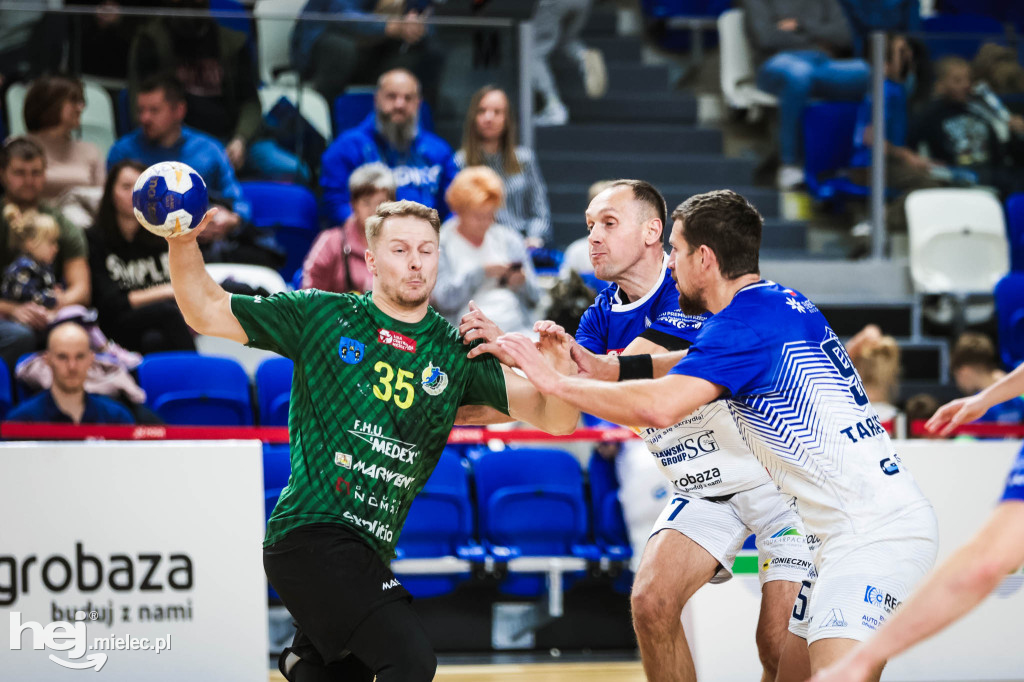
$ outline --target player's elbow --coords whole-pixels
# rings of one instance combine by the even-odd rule
[[[663,407],[658,405],[647,405],[638,409],[638,426],[647,426],[659,429],[665,429],[679,421]]]
[[[577,412],[570,421],[570,419],[565,419],[549,426],[547,430],[551,435],[560,436],[565,436],[570,435],[575,432],[578,424],[579,416]]]

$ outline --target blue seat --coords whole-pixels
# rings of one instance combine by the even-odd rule
[[[283,489],[288,483],[290,474],[290,448],[288,443],[279,443],[275,444],[265,443],[263,447],[263,465],[264,491]]]
[[[1006,369],[1011,370],[1024,361],[1024,272],[1010,272],[999,281],[994,290],[998,324],[1000,358]]]
[[[849,167],[853,152],[853,142],[859,102],[843,101],[817,102],[805,108],[803,114],[804,161],[805,182],[811,195],[818,201],[840,200],[847,196],[868,196],[869,188],[857,185],[846,178],[838,175],[839,171]]]
[[[294,364],[290,359],[282,357],[273,357],[265,360],[258,366],[255,377],[257,404],[259,412],[260,424],[266,426],[287,426],[291,387]]]
[[[8,412],[13,405],[12,384],[10,371],[5,362],[0,362],[0,420],[5,419]]]
[[[561,450],[520,448],[487,453],[478,460],[474,469],[478,507],[480,537],[485,546],[498,557],[572,557],[595,561],[601,557],[597,547],[588,544],[588,521],[580,465],[573,456]],[[504,593],[522,596],[538,596],[544,592],[544,575],[510,574],[499,587]]]
[[[252,223],[257,227],[275,228],[275,237],[287,254],[286,262],[278,271],[286,281],[290,281],[301,265],[320,229],[316,196],[308,189],[299,185],[277,182],[252,181],[241,183],[243,193],[251,206]]]
[[[167,352],[148,354],[138,368],[139,384],[147,392],[146,405],[169,424],[184,425],[230,425],[247,426],[253,424],[253,413],[248,376],[242,366],[233,358],[206,356],[188,352]]]
[[[618,495],[619,483],[616,474],[614,461],[605,459],[595,451],[588,462],[588,475],[590,486],[590,496],[593,519],[594,538],[604,554],[613,560],[625,560],[632,556],[627,529]]]
[[[974,13],[957,13],[936,15],[922,20],[922,30],[925,35],[924,41],[929,53],[929,57],[933,60],[948,56],[958,56],[968,60],[973,59],[983,42],[994,42],[1005,45],[1005,28],[999,20],[989,15]]]
[[[1011,271],[1018,272],[1024,272],[1024,193],[1018,193],[1010,196],[1007,201],[1005,209],[1007,236],[1010,245],[1011,261]]]
[[[415,498],[397,544],[398,555],[403,559],[427,559],[451,557],[482,562],[487,555],[474,539],[474,527],[467,467],[458,452],[446,447],[442,453],[437,465],[420,494]],[[437,596],[449,593],[470,576],[469,571],[423,575],[402,574],[400,564],[394,568],[405,587],[417,598]]]
[[[641,7],[644,15],[652,19],[661,19],[682,16],[716,17],[731,8],[732,4],[731,0],[642,0]]]
[[[332,107],[334,134],[336,138],[345,131],[355,127],[362,123],[374,108],[374,96],[372,92],[363,91],[345,93],[335,98]],[[419,125],[421,129],[430,132],[434,132],[434,124],[431,109],[425,101],[420,104],[419,115]]]

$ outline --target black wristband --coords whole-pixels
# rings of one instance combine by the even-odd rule
[[[647,355],[631,355],[619,356],[619,381],[639,379],[653,379],[653,366],[652,355]]]

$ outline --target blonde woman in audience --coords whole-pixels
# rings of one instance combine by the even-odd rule
[[[516,124],[507,94],[497,86],[487,85],[474,94],[468,107],[464,126],[462,146],[455,156],[455,163],[461,169],[473,166],[486,166],[498,174],[504,186],[505,202],[496,215],[498,222],[514,229],[523,235],[529,247],[539,247],[551,239],[551,222],[546,187],[534,153],[526,147],[517,146]]]
[[[862,381],[867,396],[882,422],[886,422],[896,418],[899,412],[893,402],[897,394],[901,369],[900,349],[893,336],[883,335],[879,326],[871,324],[867,326],[846,343],[847,351]]]
[[[445,198],[454,215],[442,225],[440,237],[440,255],[437,280],[432,299],[434,307],[455,325],[470,311],[471,299],[502,331],[530,333],[535,319],[531,311],[539,300],[540,290],[524,239],[518,232],[496,221],[496,214],[503,201],[502,179],[488,167],[469,167],[458,173],[447,190]]]

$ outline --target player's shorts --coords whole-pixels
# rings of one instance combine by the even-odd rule
[[[789,630],[811,643],[820,639],[841,638],[866,641],[908,596],[934,564],[938,546],[938,532],[935,514],[930,504],[924,504],[894,519],[870,533],[838,535],[824,540],[816,555],[817,575],[811,574],[805,577],[790,620]]]
[[[370,613],[387,603],[397,600],[411,601],[412,597],[398,581],[388,566],[363,540],[340,524],[322,523],[298,527],[280,540],[264,549],[264,566],[270,583],[296,621],[298,631],[291,649],[301,658],[321,664],[332,664],[348,655],[347,645],[353,632]]]
[[[1022,448],[1008,476],[1004,492],[1001,499],[1004,501],[1011,500],[1024,501],[1024,448]]]
[[[711,583],[721,583],[731,579],[733,564],[747,537],[753,533],[756,537],[760,583],[783,580],[799,583],[805,578],[812,563],[801,520],[787,497],[779,493],[773,482],[719,499],[690,497],[677,493],[672,496],[653,527],[651,535],[669,529],[682,533],[710,553],[720,565]]]

